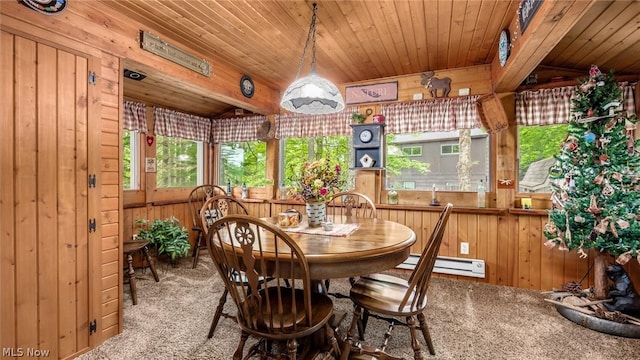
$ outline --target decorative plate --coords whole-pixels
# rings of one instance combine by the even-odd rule
[[[505,65],[508,58],[510,54],[510,42],[509,31],[506,29],[501,31],[499,41],[499,58],[500,64],[502,67]]]
[[[66,8],[67,0],[21,0],[20,2],[24,5],[40,13],[48,15],[53,15],[62,12]]]
[[[253,80],[248,75],[244,75],[241,77],[240,84],[240,88],[242,93],[245,97],[250,98],[254,95],[254,89],[255,91]]]

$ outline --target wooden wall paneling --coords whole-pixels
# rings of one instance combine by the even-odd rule
[[[487,224],[487,227],[480,226],[478,236],[480,245],[479,248],[482,249],[478,254],[480,259],[485,259],[485,269],[486,275],[485,282],[493,284],[497,284],[497,280],[498,273],[496,263],[497,265],[498,251],[498,217],[496,216],[483,214],[479,216],[479,224]]]
[[[122,92],[120,59],[110,54],[101,53],[100,59],[90,66],[96,73],[97,85],[89,88],[98,94],[100,100],[91,102],[95,107],[94,112],[98,113],[100,121],[100,126],[90,126],[95,137],[91,142],[96,145],[100,144],[99,160],[102,165],[95,167],[97,180],[96,190],[100,191],[101,202],[99,207],[102,211],[101,232],[102,241],[100,249],[100,262],[103,266],[100,274],[101,280],[105,277],[116,279],[116,284],[106,288],[100,287],[100,297],[96,297],[94,305],[99,311],[96,336],[90,337],[90,346],[94,347],[113,333],[122,331],[122,297],[121,299],[123,276],[123,259],[121,254],[122,232],[122,170],[120,165],[122,131],[120,127],[120,119],[122,99]],[[111,248],[105,249],[104,238],[111,239]],[[105,306],[105,304],[116,304],[119,306]],[[90,146],[91,152],[97,146]],[[107,263],[112,266],[104,268]]]
[[[68,235],[70,231],[75,232],[75,237],[84,236],[78,233],[76,216],[73,211],[76,201],[75,193],[76,181],[74,171],[76,166],[75,159],[75,141],[76,131],[75,124],[66,124],[62,123],[63,127],[58,129],[58,149],[57,154],[59,191],[58,234],[60,241],[58,245],[60,293],[59,333],[60,341],[59,348],[61,357],[66,357],[72,354],[77,347],[76,329],[77,315],[75,311],[76,294],[77,288],[75,282],[75,265],[78,260],[75,248],[80,240]],[[75,84],[63,81],[73,75],[74,69],[74,57],[69,54],[61,53],[58,59],[57,75],[62,80],[58,85],[57,94],[67,94],[58,98],[58,118],[63,119],[73,118],[73,97],[69,95],[75,94]]]
[[[515,222],[516,218],[512,216],[498,216],[498,228],[503,230],[498,232],[497,241],[497,247],[496,276],[496,284],[505,286],[509,283],[510,275],[508,265],[510,240],[511,236],[514,231]]]
[[[464,255],[460,253],[460,239],[457,246],[458,257],[478,258],[479,248],[479,240],[478,236],[479,228],[487,224],[480,225],[478,219],[480,215],[478,214],[466,214],[467,221],[467,225],[465,230],[465,234],[467,238],[467,242],[469,243],[469,255]],[[474,282],[478,282],[478,280],[474,278]],[[459,239],[461,238],[459,234]]]
[[[530,277],[529,286],[530,289],[540,289],[541,287],[542,276],[541,259],[542,250],[544,242],[543,238],[545,238],[542,229],[543,229],[540,223],[541,218],[539,217],[529,216],[529,250],[530,256],[529,279]]]
[[[10,106],[0,106],[0,126],[3,130],[0,134],[0,199],[0,245],[0,282],[2,286],[0,293],[0,346],[4,348],[17,348],[17,334],[14,325],[17,320],[16,293],[17,288],[16,279],[16,258],[15,254],[16,246],[15,240],[16,234],[14,206],[16,194],[14,190],[16,185],[13,174],[15,155],[15,141],[14,134],[16,130],[14,121],[16,108]],[[0,98],[4,104],[15,104],[14,93],[14,84],[15,80],[14,71],[14,36],[8,32],[0,31],[0,76],[4,80],[0,82]]]
[[[57,124],[56,113],[56,98],[49,95],[56,93],[56,79],[48,74],[56,74],[56,61],[42,61],[37,63],[37,105],[39,117],[37,124],[37,142],[39,147],[48,151],[39,151],[37,159],[38,169],[38,218],[38,268],[47,270],[40,274],[38,290],[39,298],[38,316],[43,324],[57,324],[58,303],[57,270],[58,263],[56,254],[58,241],[57,230],[57,163],[51,160],[51,154],[57,146],[56,139],[52,134],[52,124]],[[53,353],[58,354],[58,340],[55,331],[42,331],[39,336],[39,348],[50,349]],[[39,43],[37,47],[38,56],[44,59],[56,59],[56,49]]]
[[[32,290],[38,288],[37,277],[37,268],[30,265],[37,263],[37,230],[35,214],[37,213],[37,200],[35,190],[37,186],[36,162],[37,156],[36,117],[37,117],[35,105],[37,101],[35,90],[36,74],[35,64],[37,64],[36,43],[20,37],[15,37],[15,103],[17,104],[15,118],[15,134],[16,146],[14,172],[15,170],[15,210],[16,220],[15,227],[16,231],[14,240],[15,244],[16,292],[15,296],[16,308],[16,338],[18,346],[37,347],[38,338],[37,317],[37,293]]]
[[[530,242],[529,236],[530,220],[530,216],[519,216],[518,221],[518,226],[516,235],[516,239],[518,251],[517,256],[516,270],[518,275],[517,282],[517,287],[524,288],[529,288],[529,282],[530,268],[529,264],[531,260],[531,256],[529,248]]]

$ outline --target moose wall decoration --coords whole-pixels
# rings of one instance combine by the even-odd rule
[[[436,72],[430,71],[421,74],[422,79],[421,84],[425,86],[428,90],[432,98],[438,98],[438,90],[441,89],[442,91],[442,97],[448,97],[450,90],[451,79],[447,77],[441,79],[434,76]]]

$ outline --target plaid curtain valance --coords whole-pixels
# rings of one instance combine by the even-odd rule
[[[267,120],[267,117],[262,115],[255,115],[257,116],[239,117],[220,119],[213,119],[212,132],[213,143],[237,142],[254,141],[259,140],[257,134],[258,126],[263,122]]]
[[[154,131],[156,135],[180,138],[184,139],[197,141],[210,142],[210,136],[212,127],[210,119],[162,108],[154,107]]]
[[[572,99],[577,99],[576,86],[568,86],[556,88],[533,90],[528,90],[515,94],[516,118],[517,125],[530,126],[539,125],[539,126],[568,123],[572,119],[573,103]],[[635,113],[635,97],[634,92],[635,86],[626,82],[618,84],[622,94],[622,103],[616,110],[625,110],[630,113]]]
[[[358,112],[358,107],[347,107],[342,111],[337,113],[326,115],[303,115],[291,113],[276,115],[276,128],[275,137],[279,139],[286,138],[309,138],[327,136],[349,136],[353,133],[350,126],[352,114]]]
[[[477,104],[478,96],[470,96],[466,97],[461,97],[400,103],[385,104],[381,105],[381,113],[385,116],[386,126],[385,132],[395,134],[422,132],[451,131],[459,129],[480,128],[481,125],[478,119]]]
[[[142,133],[147,133],[146,110],[146,104],[137,102],[129,101],[125,101],[123,107],[123,129],[138,131]]]

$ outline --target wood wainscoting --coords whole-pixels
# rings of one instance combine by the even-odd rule
[[[545,238],[542,230],[547,220],[546,212],[539,210],[531,211],[512,209],[454,207],[440,250],[439,255],[462,258],[481,259],[485,261],[486,278],[474,278],[454,275],[436,274],[435,276],[459,279],[464,281],[477,282],[535,290],[550,290],[570,281],[579,281],[587,272],[592,263],[593,251],[589,252],[588,259],[580,259],[576,251],[565,252],[555,249],[549,250],[544,246]],[[432,226],[437,220],[441,207],[378,205],[378,218],[397,222],[407,225],[415,231],[417,239],[411,253],[420,253],[431,232]],[[190,232],[191,242],[195,241],[195,232],[191,230],[191,218],[187,202],[125,209],[124,238],[129,239],[135,231],[135,218],[165,218],[172,215],[177,217]],[[304,204],[276,200],[270,201],[249,199],[244,201],[251,214],[260,217],[267,217],[291,208],[304,212]],[[640,267],[635,260],[625,267],[635,284],[640,284]],[[593,285],[593,276],[587,276],[582,283],[583,289]],[[469,244],[469,254],[460,254],[460,245],[463,241]]]

